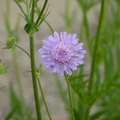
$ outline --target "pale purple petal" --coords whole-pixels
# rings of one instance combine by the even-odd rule
[[[48,37],[48,40],[43,40],[43,46],[42,48],[38,50],[42,55],[42,64],[46,65],[47,68],[49,68],[51,73],[59,73],[63,76],[65,71],[68,75],[72,75],[72,71],[77,70],[77,68],[79,65],[84,63],[83,61],[84,55],[86,52],[87,51],[83,50],[83,43],[78,43],[78,39],[76,39],[77,35],[76,34],[70,35],[72,34],[67,34],[67,32],[60,32],[60,34],[59,34],[56,32],[54,32],[53,35]]]
[[[61,39],[59,37],[59,34],[56,32],[54,32],[54,36],[57,40]]]

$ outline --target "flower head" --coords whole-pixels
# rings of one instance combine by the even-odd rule
[[[65,72],[70,75],[72,74],[72,71],[77,70],[77,66],[84,63],[82,60],[84,58],[84,54],[87,52],[84,50],[83,49],[83,43],[78,43],[78,39],[76,39],[76,34],[70,35],[72,34],[68,34],[65,32],[60,32],[60,36],[57,32],[54,32],[53,36],[49,36],[48,39],[49,40],[43,40],[43,46],[42,48],[38,50],[41,54],[42,52],[42,64],[45,64],[47,68],[50,68],[52,74],[53,73],[61,73],[59,74],[64,75],[64,71]]]

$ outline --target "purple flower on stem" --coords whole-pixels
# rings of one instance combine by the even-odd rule
[[[47,68],[50,68],[52,74],[53,73],[60,73],[63,77],[65,70],[67,74],[72,75],[72,71],[77,70],[77,66],[84,63],[82,60],[84,58],[84,54],[87,52],[84,50],[83,49],[83,43],[78,43],[78,39],[76,39],[76,34],[70,35],[72,34],[68,34],[65,32],[60,32],[60,36],[57,32],[54,32],[53,36],[49,36],[48,39],[49,40],[43,40],[43,46],[42,48],[38,50],[41,54],[42,52],[42,64],[45,64]]]

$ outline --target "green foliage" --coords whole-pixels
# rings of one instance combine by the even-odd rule
[[[21,15],[24,19],[26,21],[26,25],[25,25],[24,29],[26,32],[27,33],[32,36],[33,36],[35,32],[39,31],[40,27],[39,27],[41,24],[45,19],[48,15],[49,13],[48,14],[46,8],[48,0],[45,1],[43,6],[41,10],[38,8],[37,4],[38,0],[28,2],[24,3],[26,4],[27,14],[25,11],[22,6],[18,0],[14,0],[20,9],[23,14],[23,16]],[[34,19],[35,11],[38,11],[39,13],[37,18],[35,22]]]
[[[23,105],[23,101],[20,99],[23,99],[19,97],[15,91],[16,91],[14,88],[13,83],[10,82],[9,87],[10,100],[11,110],[5,118],[5,120],[12,120],[10,119],[15,120],[36,120],[33,116],[34,111],[30,109],[24,104]]]
[[[10,83],[9,87],[10,91],[9,89],[10,93],[10,99],[12,111],[16,113],[18,116],[22,116],[22,105],[20,100],[13,87],[12,83]]]
[[[79,120],[77,119],[82,120],[83,120],[84,116],[85,110],[84,106],[80,99],[76,99],[76,104],[77,102],[76,106],[74,105],[75,106],[74,109],[74,116],[75,120]]]
[[[92,8],[101,1],[97,0],[75,0],[79,3],[78,4],[82,10],[86,12],[90,10]]]
[[[95,113],[96,114],[91,115],[90,120],[93,120],[97,119],[107,112],[107,109],[102,109],[104,110],[100,110]]]
[[[91,58],[94,60],[94,56],[93,53],[95,53],[96,58],[91,68],[93,67],[93,77],[91,77],[92,70],[87,75],[84,70],[86,69],[84,65],[79,66],[77,71],[73,72],[73,75],[68,77],[69,82],[72,89],[72,93],[73,111],[75,120],[96,120],[94,119],[101,120],[120,120],[120,106],[119,108],[120,100],[120,59],[120,42],[119,44],[120,36],[120,0],[106,0],[105,3],[105,9],[102,21],[103,23],[101,29],[98,27],[92,28],[99,32],[97,33],[92,33],[95,35],[91,36],[90,27],[94,27],[89,24],[88,16],[87,15],[90,11],[95,9],[93,8],[100,3],[105,0],[76,0],[79,6],[82,11],[82,21],[80,25],[79,39],[86,43],[87,47],[90,58],[90,62],[92,65]],[[53,30],[47,21],[45,20],[49,13],[47,11],[48,9],[47,4],[48,0],[45,1],[41,10],[37,4],[38,0],[14,0],[20,9],[23,15],[20,15],[25,19],[26,23],[24,29],[31,37],[30,41],[33,41],[33,36],[35,32],[39,31],[41,23],[44,21],[47,23],[53,33]],[[23,101],[21,97],[17,94],[12,83],[11,82],[9,86],[10,96],[10,100],[11,110],[6,117],[5,120],[38,120],[32,116],[35,111],[29,110],[29,109]],[[65,24],[65,28],[68,32],[72,30],[72,26],[76,17],[79,11],[75,8],[72,12],[70,11],[71,5],[71,0],[66,0],[65,10],[61,17],[64,19]],[[5,22],[8,34],[8,38],[5,49],[11,49],[15,44],[17,37],[18,28],[19,26],[17,21],[15,29],[11,29],[11,25],[9,16],[9,12],[7,12],[5,16]],[[56,76],[56,82],[59,90],[59,94],[64,103],[65,109],[70,117],[70,106],[66,89],[63,89],[63,86],[58,76]],[[33,49],[31,49],[31,53],[32,53],[33,57],[29,56],[33,61],[33,71],[29,71],[32,73],[33,72],[33,77],[39,79],[42,69],[42,64],[37,71],[34,64],[34,54]],[[8,67],[6,67],[2,64],[0,59],[0,74],[6,73]],[[93,111],[93,114],[90,114],[91,108],[95,105],[98,109],[95,111]],[[25,11],[21,5],[25,3],[27,12]],[[94,49],[96,44],[95,43],[100,40],[96,49]],[[90,88],[91,80],[93,80],[92,88]],[[97,16],[95,21],[101,20],[101,18],[98,19]],[[34,92],[38,95],[38,89]],[[36,105],[37,110],[41,108]],[[35,16],[37,13],[37,18],[35,21]],[[31,44],[32,48],[34,48],[34,44]],[[9,11],[8,6],[6,11]],[[37,86],[37,83],[32,86]],[[37,82],[34,79],[33,82]],[[4,88],[3,86],[0,90]],[[98,37],[96,37],[98,33]]]
[[[72,88],[74,97],[72,98],[74,106],[74,114],[75,120],[89,120],[85,119],[86,111],[87,108],[90,108],[95,105],[99,108],[91,115],[89,115],[89,119],[91,120],[96,120],[94,119],[103,120],[118,120],[120,119],[119,104],[120,99],[119,95],[120,89],[119,91],[120,83],[120,42],[119,44],[120,36],[120,13],[119,0],[106,0],[105,7],[104,17],[103,21],[103,25],[101,30],[99,34],[100,34],[100,39],[96,53],[96,59],[94,65],[94,76],[92,92],[90,92],[88,87],[89,83],[89,73],[87,76],[84,71],[85,66],[80,66],[78,70],[74,72],[73,76],[69,76],[69,81]],[[93,57],[93,49],[96,35],[91,36],[90,31],[90,27],[89,20],[87,14],[90,10],[94,9],[94,5],[95,6],[102,1],[98,0],[76,0],[78,4],[82,11],[82,21],[80,24],[80,40],[82,39],[84,43],[85,41],[88,49],[87,53],[88,52],[91,58]],[[80,109],[76,109],[78,108],[75,106],[79,106]],[[81,115],[80,112],[84,116],[79,116]],[[96,19],[97,21],[98,19],[98,15]],[[71,28],[72,30],[72,26],[68,26]],[[64,19],[64,20],[66,24],[66,20]],[[74,102],[77,101],[79,102]]]

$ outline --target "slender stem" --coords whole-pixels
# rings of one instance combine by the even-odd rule
[[[15,74],[18,85],[18,89],[20,94],[21,101],[23,108],[22,114],[23,113],[24,114],[28,114],[25,100],[25,96],[24,95],[22,83],[20,75],[19,66],[17,56],[17,52],[15,47],[13,48],[12,49],[12,53],[14,66]],[[24,118],[24,115],[23,116]]]
[[[94,73],[96,61],[98,48],[99,43],[100,39],[101,32],[102,28],[103,19],[104,13],[105,4],[105,0],[101,0],[101,8],[99,20],[97,31],[96,36],[94,47],[92,61],[90,74],[90,78],[88,79],[90,79],[89,84],[89,88],[88,88],[91,94],[92,91],[94,79]]]
[[[89,35],[90,37],[89,28],[87,16],[87,11],[85,9],[83,12],[83,23],[85,28],[86,38],[88,43],[89,39]]]
[[[19,46],[15,44],[13,44],[24,52],[30,57],[29,53]]]
[[[36,25],[39,25],[39,21],[42,16],[43,13],[46,7],[48,0],[45,0],[43,7],[40,13],[36,22]]]
[[[22,83],[19,70],[18,61],[17,56],[16,49],[15,46],[12,50],[12,53],[14,66],[16,78],[17,79],[19,92],[22,99],[23,104],[25,105],[25,100],[23,92],[23,88],[22,90],[23,86],[22,88]]]
[[[11,13],[10,4],[10,0],[7,0],[6,2],[6,6],[8,18],[11,18],[10,17],[10,11]],[[10,20],[11,19],[9,19],[9,20]],[[10,21],[9,22],[10,24]]]
[[[47,20],[44,20],[44,21],[48,26],[52,33],[55,31],[53,29]]]
[[[65,23],[66,21],[65,25],[66,24],[65,28],[67,32],[70,32],[70,29],[72,25],[71,26],[71,21],[69,17],[70,13],[70,3],[71,1],[70,0],[66,0],[65,7]]]
[[[26,0],[26,4],[25,2],[26,6],[28,17],[30,20],[30,13],[29,4],[28,0]]]
[[[35,8],[35,0],[32,0],[32,5],[31,18],[32,23],[34,20],[34,16],[35,10],[34,12]]]
[[[51,115],[50,117],[50,113],[47,106],[44,95],[40,81],[40,79],[38,79],[39,86],[42,98],[47,112],[49,119],[52,120]]]
[[[11,29],[10,22],[11,24],[10,17],[10,10],[11,12],[10,5],[10,0],[7,0],[6,3],[6,10],[7,12],[5,17],[6,19],[5,18],[6,22],[6,26],[8,33],[12,34],[11,33]]]
[[[30,49],[31,63],[31,67],[32,75],[33,87],[34,93],[35,103],[37,115],[38,120],[42,120],[40,108],[40,104],[38,92],[38,88],[37,83],[36,74],[35,61],[34,48],[34,37],[32,36],[30,36]]]
[[[101,8],[99,20],[97,31],[96,36],[94,47],[92,61],[90,75],[88,89],[89,93],[90,91],[90,97],[91,95],[94,81],[94,76],[95,66],[97,55],[98,47],[100,39],[100,38],[102,27],[104,15],[105,4],[105,0],[101,0]],[[89,120],[89,117],[91,106],[87,108],[86,107],[85,120]]]
[[[74,120],[73,107],[72,100],[70,87],[66,73],[64,74],[67,85],[68,89],[69,98],[70,102],[71,114],[72,120]]]

